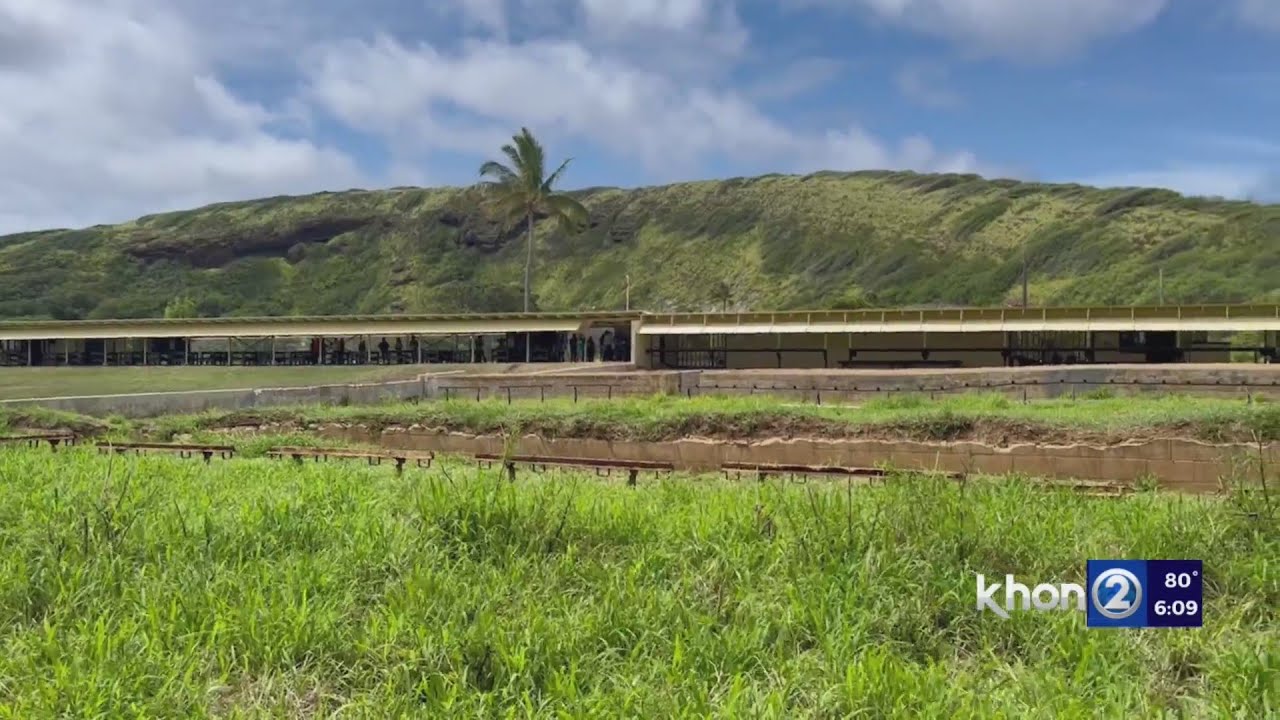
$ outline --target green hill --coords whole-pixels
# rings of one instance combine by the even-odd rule
[[[1000,304],[1019,299],[1023,252],[1030,267],[1032,303],[1155,303],[1161,268],[1166,302],[1280,301],[1280,206],[1186,198],[1162,189],[1101,190],[1075,185],[1047,185],[955,175],[864,172],[709,181],[630,190],[592,189],[579,193],[593,217],[589,231],[567,238],[547,223],[539,226],[534,295],[539,310],[622,308],[626,274],[632,277],[632,307],[653,310],[858,307],[867,305]],[[519,310],[522,246],[519,229],[505,230],[483,213],[474,190],[405,188],[272,198],[144,217],[126,224],[0,236],[0,316],[66,319],[159,316],[169,300],[186,293],[204,315],[238,315]]]

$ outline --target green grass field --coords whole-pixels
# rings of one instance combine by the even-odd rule
[[[0,717],[79,717],[823,717],[998,718],[1154,716],[1274,717],[1280,705],[1280,534],[1256,496],[1217,501],[1145,494],[1105,501],[1008,482],[959,485],[916,478],[847,491],[840,484],[764,485],[679,477],[631,488],[572,473],[508,483],[495,473],[449,463],[403,475],[359,464],[294,465],[258,459],[203,463],[173,458],[104,458],[82,450],[61,453],[9,448],[0,459]],[[975,612],[974,574],[1015,573],[1028,581],[1081,582],[1086,557],[1202,558],[1205,562],[1205,628],[1197,630],[1089,631],[1080,612],[1016,613],[1008,620]]]
[[[549,437],[586,437],[660,440],[693,436],[732,438],[815,435],[828,436],[880,435],[928,440],[975,439],[1018,441],[1119,440],[1160,434],[1219,441],[1280,440],[1280,404],[1257,398],[1252,400],[1181,395],[1091,396],[1025,402],[993,393],[969,393],[932,399],[916,394],[869,400],[858,406],[811,405],[765,396],[708,396],[691,398],[664,396],[545,401],[461,400],[362,406],[314,406],[270,408],[135,420],[90,418],[35,408],[0,411],[0,429],[69,427],[165,440],[179,434],[199,435],[223,427],[266,422],[295,423],[300,430],[313,423],[362,423],[374,427],[417,424],[478,433],[534,432]]]
[[[1086,397],[1023,402],[996,394],[976,393],[937,398],[909,395],[872,400],[855,407],[806,405],[768,397],[696,397],[658,396],[637,398],[529,401],[446,401],[370,406],[334,406],[262,409],[240,412],[167,417],[124,425],[145,428],[161,437],[244,423],[248,420],[364,423],[374,426],[419,424],[482,433],[534,432],[551,437],[588,437],[660,440],[692,436],[740,438],[799,435],[837,436],[864,433],[941,440],[969,437],[1063,440],[1080,434],[1114,440],[1160,432],[1214,441],[1227,440],[1280,439],[1280,403],[1186,396]],[[53,426],[59,423],[57,414],[38,419]]]

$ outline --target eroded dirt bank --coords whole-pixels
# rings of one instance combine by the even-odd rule
[[[1095,481],[1130,486],[1151,482],[1165,489],[1199,493],[1217,492],[1234,479],[1253,479],[1260,457],[1269,466],[1280,466],[1280,444],[1213,443],[1174,437],[1140,439],[1115,443],[1065,442],[1006,442],[998,444],[974,440],[938,440],[883,437],[789,437],[745,438],[687,437],[656,441],[623,438],[545,437],[535,433],[479,434],[416,426],[379,427],[331,423],[309,427],[284,424],[249,426],[223,430],[220,434],[231,438],[306,432],[328,441],[376,445],[393,449],[469,454],[511,454],[668,462],[680,469],[693,471],[716,470],[730,463],[801,465],[833,465],[943,471],[982,475],[1020,474],[1030,477]]]
[[[518,423],[449,421],[416,424],[391,422],[375,418],[349,422],[320,422],[253,414],[235,414],[203,425],[198,429],[223,434],[347,433],[360,438],[377,437],[382,433],[424,428],[440,432],[510,435],[531,435],[552,439],[663,442],[692,438],[731,442],[796,439],[975,442],[1000,447],[1031,443],[1114,445],[1146,441],[1176,439],[1216,443],[1253,443],[1280,439],[1240,423],[1178,422],[1111,430],[1102,430],[1021,420],[950,415],[884,423],[855,423],[818,417],[761,415],[740,418],[701,416],[677,418],[640,425],[595,419],[530,419]],[[154,438],[165,431],[163,427],[142,426],[141,433]]]

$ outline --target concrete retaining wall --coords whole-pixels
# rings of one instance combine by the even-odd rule
[[[240,389],[89,396],[0,401],[0,409],[28,407],[35,406],[93,416],[119,415],[132,418],[150,417],[173,414],[191,414],[211,410],[231,410],[298,405],[369,404],[420,399],[424,393],[424,381],[420,379],[366,384],[346,384],[260,389]]]
[[[579,371],[565,374],[481,375],[439,375],[426,378],[426,396],[430,398],[479,400],[491,398],[518,400],[540,400],[555,397],[611,397],[662,394],[677,394],[680,390],[682,373],[675,371],[653,371],[631,372],[620,371],[590,372]]]
[[[678,468],[694,471],[715,470],[728,462],[818,465],[825,464],[858,467],[887,466],[900,469],[937,470],[989,475],[1016,473],[1039,478],[1087,480],[1129,484],[1149,478],[1157,481],[1162,488],[1187,492],[1214,492],[1220,489],[1220,478],[1232,476],[1251,461],[1256,469],[1257,448],[1245,445],[1214,445],[1185,440],[1162,440],[1102,447],[1085,445],[1049,446],[1024,444],[1001,448],[978,443],[929,443],[902,441],[802,439],[771,439],[753,442],[688,439],[659,443],[581,439],[547,439],[531,435],[518,438],[513,453],[520,454],[671,462]],[[499,436],[479,436],[413,427],[406,429],[392,429],[364,438],[397,449],[475,454],[505,452],[505,439]],[[1269,464],[1280,464],[1280,442],[1264,447],[1264,456]],[[352,440],[350,428],[334,432]]]
[[[832,370],[828,371],[736,370],[703,371],[686,377],[681,389],[682,394],[759,394],[780,395],[810,401],[837,402],[893,393],[912,392],[940,394],[973,391],[1003,392],[1012,396],[1034,398],[1082,395],[1103,390],[1118,394],[1173,392],[1241,397],[1253,395],[1280,397],[1280,365],[1247,364],[1195,365],[1159,365],[1073,366],[928,370]]]
[[[876,396],[905,392],[940,394],[973,391],[1002,392],[1021,399],[1081,395],[1104,389],[1115,393],[1166,392],[1221,395],[1234,397],[1265,396],[1280,398],[1280,365],[1150,365],[928,370],[812,370],[633,371],[622,365],[598,369],[566,368],[564,372],[425,375],[420,379],[366,384],[340,384],[286,388],[189,391],[0,401],[0,408],[39,406],[96,416],[116,414],[133,417],[306,404],[368,404],[419,399],[481,399],[540,400],[556,397],[612,397],[661,394],[760,394],[823,403],[854,402]]]

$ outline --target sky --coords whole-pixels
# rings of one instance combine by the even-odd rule
[[[217,0],[0,0],[0,233],[125,221],[141,215],[230,200],[353,188],[467,184],[519,127],[528,126],[554,158],[573,157],[565,187],[650,185],[682,180],[824,170],[905,169],[1111,186],[1161,186],[1192,194],[1280,202],[1280,0]]]

